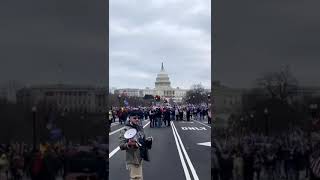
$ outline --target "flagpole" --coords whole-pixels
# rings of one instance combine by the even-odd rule
[[[36,143],[37,145],[36,141],[37,137],[36,139],[36,110],[37,112],[36,106],[34,106],[32,107],[33,121],[33,151],[37,150],[36,149]]]

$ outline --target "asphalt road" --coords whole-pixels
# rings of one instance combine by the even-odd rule
[[[211,156],[210,152],[211,146],[211,127],[204,121],[200,122],[196,121],[185,122],[187,121],[174,121],[171,123],[171,127],[155,128],[150,128],[149,121],[143,121],[146,135],[154,138],[153,146],[150,152],[151,162],[143,162],[143,168],[144,180],[164,180],[162,179],[171,180],[171,179],[178,180],[210,180],[211,176]],[[124,126],[115,124],[111,126],[111,131],[109,134],[109,180],[129,180],[129,173],[125,167],[125,152],[118,149],[118,141],[119,133],[118,129],[120,129]],[[198,145],[198,143],[203,143],[203,145]]]

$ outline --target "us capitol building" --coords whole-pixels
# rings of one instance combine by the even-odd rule
[[[155,83],[155,88],[153,89],[148,88],[142,89],[132,89],[128,88],[122,89],[117,89],[113,92],[116,94],[119,94],[131,97],[143,97],[146,95],[150,95],[154,96],[158,95],[165,98],[171,99],[175,102],[181,102],[183,97],[186,95],[187,89],[180,89],[179,87],[175,88],[171,87],[171,83],[169,77],[164,68],[163,63],[162,63],[160,72],[157,75]]]

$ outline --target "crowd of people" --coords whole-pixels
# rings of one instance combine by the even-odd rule
[[[211,115],[210,110],[207,105],[186,105],[182,106],[158,106],[142,107],[138,107],[139,115],[141,120],[145,120],[150,119],[150,127],[153,128],[167,127],[170,126],[170,122],[174,120],[181,121],[185,120],[189,121],[192,119],[194,120],[205,121],[206,118],[209,124],[211,124]],[[116,107],[111,107],[109,113],[109,118],[110,124],[114,122],[118,119],[120,124],[124,124],[128,120],[128,116],[133,109],[136,109],[133,107],[124,107],[120,108]]]
[[[73,145],[65,146],[61,144],[44,143],[34,150],[32,146],[22,143],[14,143],[12,144],[2,144],[0,147],[0,180],[20,180],[24,179],[39,180],[54,180],[60,177],[66,179],[73,173],[81,173],[94,174],[92,179],[104,179],[106,176],[105,150],[97,144],[92,144],[87,146]],[[89,158],[93,159],[91,163],[87,162]],[[87,169],[89,172],[83,172],[83,169]],[[86,159],[86,161],[82,161],[81,159]]]
[[[258,134],[252,134],[244,136],[233,136],[227,133],[216,135],[213,147],[214,151],[213,158],[213,173],[216,180],[299,180],[304,180],[308,179],[312,180],[316,180],[320,179],[320,147],[315,141],[311,140],[309,134],[298,129],[284,133],[280,135],[271,137]]]
[[[149,155],[148,151],[151,150],[152,146],[153,138],[146,135],[144,131],[144,127],[142,125],[143,120],[147,120],[150,121],[150,128],[156,128],[169,127],[172,122],[170,121],[189,121],[194,120],[203,121],[207,118],[209,125],[211,122],[211,115],[210,106],[204,105],[193,105],[175,106],[171,106],[168,104],[159,104],[155,106],[145,107],[125,107],[119,108],[115,107],[111,107],[109,111],[109,125],[117,121],[115,120],[119,118],[119,124],[124,124],[124,128],[120,131],[119,140],[119,146],[120,150],[125,151],[126,155],[125,154],[126,160],[125,159],[126,168],[129,172],[130,179],[143,180],[143,161],[150,161]],[[134,134],[133,137],[129,135]]]

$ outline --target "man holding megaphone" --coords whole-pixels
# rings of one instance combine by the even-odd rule
[[[143,128],[140,124],[139,113],[139,111],[134,109],[129,114],[129,122],[125,125],[124,129],[120,132],[120,138],[119,136],[120,141],[119,146],[121,150],[125,150],[126,152],[126,166],[127,168],[130,172],[130,180],[143,180],[142,165],[142,160],[149,161],[149,157],[148,150],[151,149],[152,145],[152,137],[150,137],[146,138]]]

